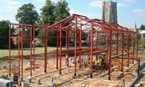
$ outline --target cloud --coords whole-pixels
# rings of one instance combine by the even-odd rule
[[[47,0],[36,0],[39,2],[45,2]]]
[[[1,7],[0,11],[1,15],[0,13],[0,20],[10,20],[12,22],[16,22],[15,17],[15,13],[16,15],[17,9],[23,4],[17,0],[0,0],[0,9]]]
[[[145,9],[133,9],[132,11],[135,13],[139,16],[145,16]]]
[[[89,6],[94,7],[101,7],[102,6],[102,2],[103,0],[98,1],[98,0],[92,2],[91,3],[90,1]]]
[[[95,17],[100,16],[94,13],[89,13],[78,11],[80,10],[71,9],[70,12],[72,14],[77,14],[86,16],[90,18],[97,18]]]
[[[132,4],[135,3],[137,3],[137,0],[124,0],[124,2]]]
[[[103,0],[95,0],[97,1],[90,2],[89,5],[91,7],[102,7],[102,4]],[[117,6],[120,7],[125,7],[128,6],[124,3],[117,3]]]
[[[2,0],[4,1],[0,1],[2,3],[6,5],[2,7],[6,9],[3,9],[0,11],[4,10],[2,11],[13,12],[17,11],[17,9],[23,4],[18,1],[14,0]]]
[[[130,28],[134,28],[134,24],[131,22],[130,22],[123,20],[119,20],[119,24],[125,27]]]
[[[121,3],[117,3],[117,7],[127,7],[127,4]]]
[[[137,0],[122,0],[121,2],[117,2],[117,6],[120,7],[126,7],[131,4],[137,3]],[[102,2],[104,1],[108,1],[107,0],[96,0],[94,1],[89,3],[89,6],[92,7],[101,7],[102,6]]]
[[[36,0],[41,3],[45,3],[46,0]],[[54,2],[60,1],[58,0],[50,0]]]

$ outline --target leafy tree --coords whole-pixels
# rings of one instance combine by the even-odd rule
[[[145,25],[142,24],[140,28],[140,30],[145,30]]]
[[[27,24],[36,24],[39,20],[39,16],[36,10],[35,9],[34,5],[30,3],[26,4],[25,4],[21,6],[18,10],[17,14],[16,15],[16,19],[20,24],[24,23]]]
[[[49,26],[50,25],[54,24],[55,22],[55,17],[54,13],[56,12],[54,12],[55,4],[50,0],[46,0],[46,2],[44,6],[43,6],[41,10],[42,12],[41,13],[41,17],[40,24]],[[42,29],[38,29],[39,33],[38,34],[39,36],[43,36],[44,34],[44,30]],[[55,36],[54,32],[55,33],[56,32],[52,31],[48,31],[48,34],[51,36]],[[48,39],[49,46],[50,45],[55,43],[56,42],[52,41],[52,39]],[[44,40],[42,37],[41,41],[41,45],[44,45]]]
[[[138,42],[139,49],[140,48],[144,48],[145,50],[145,43],[144,45],[145,39],[144,37],[143,39],[139,39]]]
[[[46,0],[46,2],[44,6],[43,6],[41,10],[42,10],[41,16],[42,20],[41,18],[40,23],[43,25],[48,25],[48,26],[53,24],[58,21],[63,19],[70,15],[69,13],[68,4],[65,0],[58,1],[56,5],[50,0]],[[56,39],[54,38],[49,38],[48,41],[48,45],[51,46],[55,46],[56,44]],[[56,30],[49,30],[48,33],[49,36],[56,36]],[[39,36],[40,36],[44,35],[44,31],[42,30],[39,31]],[[65,32],[61,32],[63,33],[63,36],[65,36]],[[62,41],[65,42],[65,40],[63,37]],[[42,38],[42,43],[44,43],[44,41]],[[64,42],[63,45],[65,44]]]
[[[8,48],[9,40],[9,21],[7,20],[2,20],[4,21],[0,21],[0,47],[1,49],[5,49]],[[14,45],[12,39],[11,42],[11,46],[13,49]],[[14,29],[12,29],[12,35],[14,33]]]
[[[40,20],[40,23],[43,25],[50,25],[54,23],[55,23],[55,17],[54,12],[55,14],[54,9],[55,7],[53,2],[50,0],[46,0],[46,2],[44,6],[42,7],[41,12],[42,10],[41,16],[42,20]]]
[[[61,20],[69,16],[70,15],[68,5],[69,4],[65,1],[67,0],[61,0],[57,2],[56,5],[55,9],[55,13],[56,19],[55,17],[56,22]]]
[[[26,4],[25,4],[21,6],[18,10],[17,14],[16,15],[16,20],[21,24],[33,24],[31,25],[38,23],[39,19],[39,16],[36,10],[35,9],[34,5],[30,3]],[[30,33],[30,28],[28,28],[26,29],[25,30],[29,35]],[[33,29],[31,30],[33,31]],[[33,32],[32,33],[33,36]]]
[[[66,18],[66,17],[70,16],[68,4],[66,1],[67,0],[61,0],[57,2],[55,6],[55,22],[57,22],[61,20]],[[65,38],[62,38],[62,45],[64,46],[66,41]],[[62,33],[62,36],[66,36],[66,32],[64,30]],[[65,23],[67,24],[63,25],[63,27],[69,24],[70,23]],[[56,41],[56,40],[55,39],[55,41]]]

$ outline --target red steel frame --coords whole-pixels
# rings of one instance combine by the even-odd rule
[[[44,70],[45,74],[47,71],[48,53],[49,53],[47,47],[49,43],[47,38],[55,38],[57,39],[56,46],[56,69],[58,69],[60,75],[62,72],[62,56],[63,54],[67,54],[67,55],[72,52],[74,52],[74,76],[76,76],[77,68],[77,63],[76,61],[78,53],[80,61],[79,66],[80,68],[82,64],[81,57],[82,53],[88,53],[90,58],[89,65],[90,63],[90,75],[91,79],[93,75],[92,63],[93,55],[102,53],[106,53],[106,58],[108,69],[108,78],[110,81],[111,77],[111,71],[112,59],[121,57],[121,71],[123,71],[123,67],[124,59],[128,59],[128,67],[131,59],[134,64],[134,60],[138,60],[138,69],[140,66],[140,60],[138,57],[138,44],[137,33],[130,30],[129,29],[119,25],[120,24],[110,24],[98,19],[90,19],[85,16],[80,15],[76,14],[73,14],[73,15],[66,18],[52,25],[48,26],[33,25],[25,24],[20,24],[10,23],[9,36],[9,68],[11,68],[11,59],[13,59],[11,55],[11,38],[18,38],[18,40],[26,38],[30,39],[30,76],[32,76],[32,68],[33,70],[32,63],[32,57],[35,62],[35,40],[32,46],[32,41],[36,38],[44,38],[44,48],[45,46],[44,55]],[[22,42],[18,44],[18,57],[14,59],[18,59],[18,66],[19,74],[23,76],[23,46]],[[89,35],[89,42],[88,40],[89,47],[87,48],[83,48],[82,45],[82,31],[87,31]],[[103,38],[99,35],[102,33],[106,34],[105,35],[105,44],[106,42],[105,48],[99,48],[99,41],[98,43],[99,38]],[[44,36],[35,36],[35,29],[37,28],[41,28],[44,30],[45,34]],[[30,30],[30,36],[23,36],[23,34],[20,34],[20,28],[22,28],[22,32],[25,28],[27,26]],[[11,36],[11,30],[12,26],[17,26],[18,28],[18,36]],[[69,47],[70,38],[74,38],[74,49],[70,50]],[[48,36],[48,31],[51,30],[56,30],[57,36]],[[67,38],[66,39],[66,49],[62,51],[62,38]],[[115,40],[116,44],[116,48],[113,48],[112,44],[114,40]],[[74,31],[74,36],[70,36],[70,31]],[[94,48],[94,42],[93,38],[96,37],[96,44]],[[66,36],[64,37],[62,34],[63,31],[66,31]],[[131,52],[130,48],[130,44],[131,45],[133,46],[133,50]],[[125,46],[123,45],[127,45],[127,50],[125,54]],[[11,75],[11,69],[9,69],[9,75]],[[119,46],[119,45],[120,40],[122,44],[122,46]],[[92,35],[96,32],[96,36]],[[130,37],[128,36],[132,34],[132,38]],[[129,41],[130,38],[132,39],[132,42]],[[116,38],[116,39],[113,38],[115,34]],[[115,50],[115,55],[113,54],[114,52]],[[79,33],[79,37],[78,35],[77,33]],[[79,42],[79,46],[77,45]],[[65,24],[70,23],[67,25]],[[79,38],[79,40],[76,39]],[[33,36],[32,34],[33,31]],[[122,42],[121,40],[122,37]],[[21,66],[21,71],[20,69]]]

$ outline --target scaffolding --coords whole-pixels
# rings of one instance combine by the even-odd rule
[[[32,41],[36,38],[43,38],[44,40],[44,70],[45,74],[47,71],[48,57],[49,53],[47,48],[49,43],[48,39],[51,38],[55,38],[56,40],[56,69],[58,69],[60,75],[62,72],[62,56],[65,55],[69,55],[70,53],[74,53],[74,76],[76,76],[77,72],[77,57],[78,55],[80,61],[79,63],[79,67],[83,66],[82,65],[81,56],[86,53],[89,55],[90,79],[91,77],[92,79],[93,73],[92,65],[93,55],[97,54],[106,53],[106,59],[108,74],[108,78],[110,81],[111,77],[112,59],[116,58],[121,60],[121,71],[123,71],[124,67],[123,69],[124,60],[128,60],[127,61],[129,67],[130,62],[133,63],[135,59],[138,63],[138,68],[141,66],[140,65],[140,60],[138,57],[138,44],[137,33],[129,29],[118,24],[114,24],[106,23],[105,21],[97,19],[90,19],[85,16],[80,15],[76,14],[73,14],[73,15],[66,18],[49,26],[35,25],[26,24],[22,24],[10,23],[9,36],[9,75],[11,75],[11,60],[14,59],[18,60],[18,70],[19,74],[23,76],[23,61],[24,57],[23,54],[23,39],[27,38],[28,40],[29,38],[30,48],[30,76],[32,76],[32,71],[33,73],[34,66],[32,66],[32,60],[34,59],[35,62],[35,41]],[[19,43],[18,44],[18,56],[16,57],[12,57],[11,54],[11,44],[12,38],[17,38]],[[87,32],[88,34],[88,42],[87,40],[88,46],[86,47],[81,46],[84,42],[82,39],[82,32]],[[44,36],[37,36],[36,37],[35,32],[37,28],[43,29],[45,33]],[[14,26],[18,28],[18,35],[16,36],[12,36],[11,34],[11,30]],[[56,36],[49,36],[47,32],[51,30],[55,30],[57,34]],[[28,36],[23,36],[23,30],[26,29],[26,28],[30,30],[30,35]],[[70,48],[70,41],[72,37],[74,40],[74,49]],[[103,40],[105,44],[104,47],[100,46],[99,40]],[[73,32],[75,36],[70,36],[71,32]],[[61,42],[63,38],[65,38],[65,42]],[[62,32],[65,32],[65,36],[62,35]],[[65,47],[62,46],[62,43],[65,43]],[[139,69],[138,70],[138,74],[139,73]]]

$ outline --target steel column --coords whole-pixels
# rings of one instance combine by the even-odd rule
[[[116,55],[118,55],[118,51],[119,43],[118,45],[119,40],[118,36],[118,32],[117,31],[117,35],[116,46]]]
[[[60,45],[60,49],[59,58],[60,58],[59,65],[60,63],[59,68],[59,73],[61,76],[61,71],[62,59],[62,24],[61,21],[59,26],[60,34],[60,43],[59,41]]]
[[[110,30],[110,45],[109,52],[110,50],[109,55],[109,61],[108,74],[109,75],[108,79],[111,80],[111,64],[112,52],[112,30]]]
[[[135,56],[135,52],[134,54],[135,50],[135,34],[133,34],[133,44],[132,42],[133,48],[133,59]],[[133,63],[134,65],[134,60],[132,61]]]
[[[90,35],[91,33],[90,37],[91,35],[90,40],[91,38],[90,45],[91,49],[90,58],[90,78],[92,78],[92,72],[93,74],[92,66],[93,54],[93,32],[94,32],[93,28],[94,26],[92,24],[91,29]]]
[[[21,43],[21,36],[20,35],[22,34],[22,31],[20,32],[20,26],[18,26],[18,72],[20,74],[20,60],[22,59],[20,58],[20,49],[22,49],[20,48],[21,45],[20,44],[23,44]],[[21,34],[20,33],[21,33]]]
[[[32,26],[30,26],[30,76],[32,76]]]
[[[56,69],[58,69],[58,59],[59,55],[57,54],[59,54],[58,50],[59,44],[59,37],[58,39],[59,32],[59,28],[57,31],[57,40],[56,45],[57,43],[56,54]]]
[[[34,66],[33,70],[35,71],[35,27],[33,26],[32,30],[33,28],[33,57],[34,63],[33,68]]]
[[[21,34],[22,32],[21,37],[21,74],[23,77],[23,34],[24,26],[21,26],[22,28]]]
[[[128,68],[130,64],[129,61],[130,63],[129,58],[129,52],[130,54],[129,49],[129,42],[130,44],[129,39],[129,34],[127,34],[127,51],[128,53],[127,58],[128,58],[127,62],[127,66]]]
[[[44,72],[47,73],[47,57],[48,59],[47,50],[48,38],[48,32],[45,28],[45,57],[44,68]]]
[[[138,34],[136,32],[136,36],[137,42],[136,41],[137,44],[136,55],[137,58],[138,56]]]
[[[76,55],[77,47],[77,17],[75,15],[75,34],[74,38],[75,42],[74,40],[75,45],[74,50],[74,76],[76,76],[76,70],[77,62],[76,64],[77,53]]]
[[[121,71],[123,71],[123,67],[124,57],[124,33],[122,33],[122,58],[121,67]]]
[[[11,76],[11,24],[9,24],[9,76]]]

